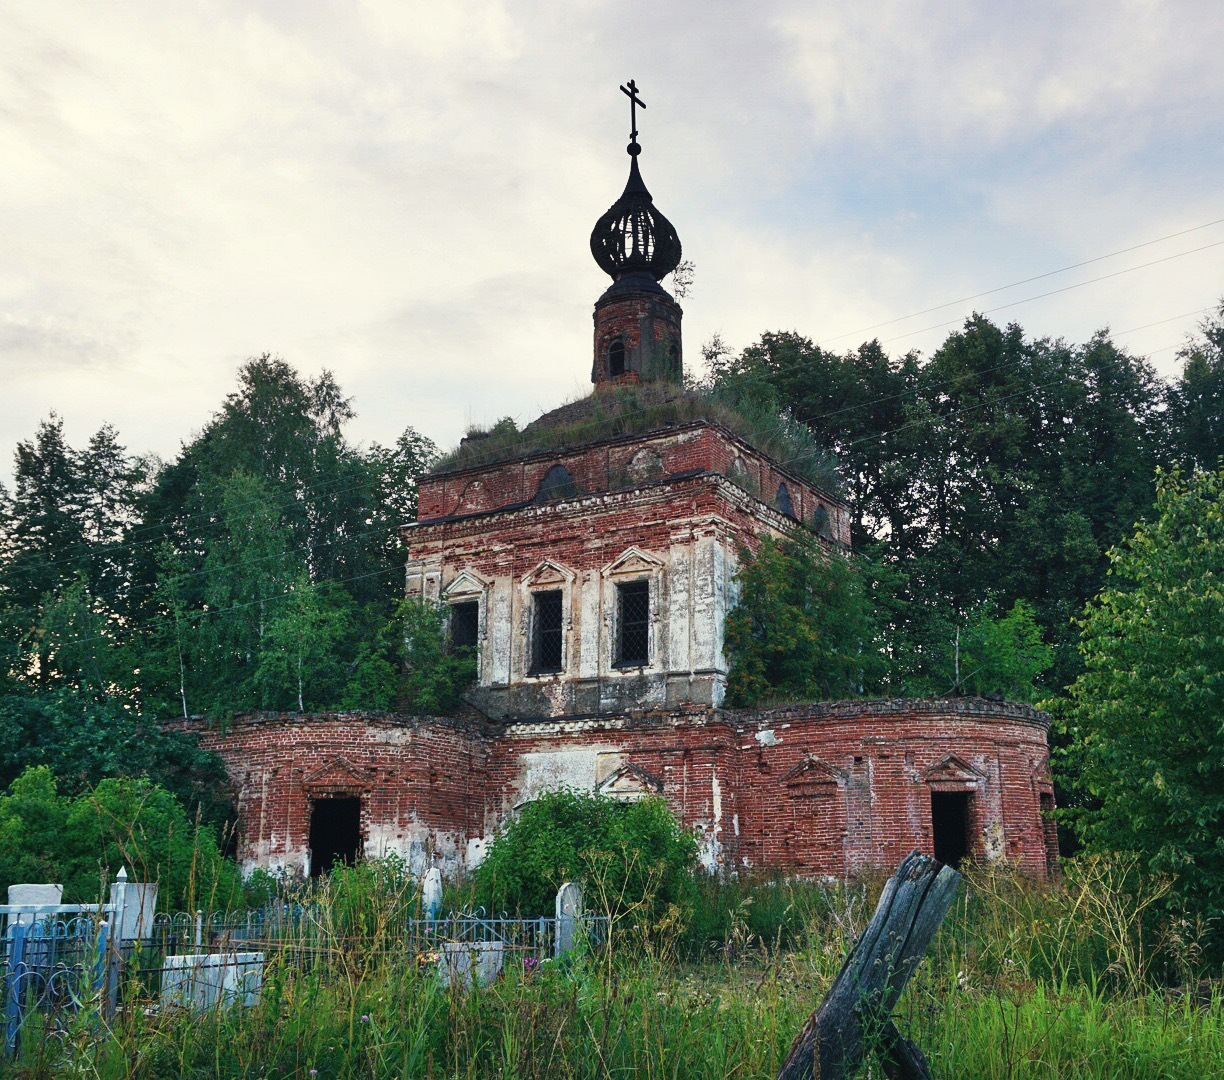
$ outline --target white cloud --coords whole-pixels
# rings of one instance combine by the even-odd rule
[[[717,329],[741,346],[768,328],[794,328],[820,340],[1224,216],[1218,201],[1221,26],[1213,3],[1195,3],[853,3],[605,2],[274,4],[131,2],[116,7],[45,2],[21,15],[0,15],[0,152],[7,190],[0,211],[7,260],[0,270],[0,456],[54,407],[77,443],[109,419],[133,448],[170,454],[218,406],[243,358],[271,350],[311,373],[328,366],[357,401],[357,437],[388,442],[409,422],[447,444],[467,421],[530,416],[583,389],[589,370],[590,305],[606,283],[585,249],[590,226],[621,190],[627,117],[617,84],[634,75],[648,105],[640,120],[645,178],[698,265],[694,294],[685,303],[688,356]],[[1036,333],[1080,339],[1106,321],[1119,330],[1209,305],[1224,291],[1224,247],[1003,312]],[[1139,352],[1179,340],[1192,318],[1127,338]],[[893,348],[934,347],[942,330],[897,339]],[[878,332],[887,337],[937,322],[929,315]],[[1221,227],[1185,239],[1184,249],[1224,237]],[[1124,257],[1053,285],[1131,265]],[[1136,255],[1131,262],[1183,250],[1173,242]],[[999,304],[1034,294],[1021,289],[998,296]]]

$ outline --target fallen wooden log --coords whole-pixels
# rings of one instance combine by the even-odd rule
[[[852,1075],[872,1050],[879,1052],[887,1075],[895,1080],[931,1080],[931,1074],[919,1047],[898,1032],[889,1017],[907,982],[920,961],[951,905],[961,874],[916,851],[905,858],[885,886],[872,919],[853,947],[828,993],[797,1036],[778,1074],[778,1080],[842,1080]]]

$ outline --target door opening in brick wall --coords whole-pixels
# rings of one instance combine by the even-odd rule
[[[971,803],[972,793],[967,791],[935,792],[931,794],[934,855],[937,860],[956,869],[972,850],[971,835]]]
[[[362,800],[357,797],[333,797],[315,799],[312,804],[309,838],[311,876],[316,877],[329,873],[335,866],[354,863],[361,851],[360,820]]]

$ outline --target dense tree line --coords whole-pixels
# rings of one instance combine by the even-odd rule
[[[1224,452],[1224,304],[1182,349],[1183,375],[1171,384],[1159,379],[1150,364],[1121,350],[1104,330],[1082,345],[1028,336],[1015,324],[1003,328],[974,315],[925,362],[913,353],[890,358],[876,341],[839,355],[795,333],[770,333],[736,356],[716,344],[710,350],[712,387],[769,402],[806,423],[820,446],[837,455],[845,494],[851,504],[853,541],[880,626],[875,688],[899,692],[942,693],[956,688],[955,643],[967,628],[1007,616],[1023,601],[1054,654],[1040,686],[1052,694],[1080,672],[1076,617],[1103,586],[1110,548],[1124,538],[1154,503],[1156,467],[1214,468]]]
[[[0,782],[8,782],[28,765],[47,764],[77,789],[124,772],[148,774],[216,820],[225,814],[218,762],[163,726],[167,718],[204,715],[219,721],[238,710],[392,705],[400,688],[400,658],[391,626],[397,616],[396,582],[402,570],[396,526],[415,517],[415,480],[437,453],[432,443],[409,427],[393,446],[353,447],[343,433],[353,409],[329,373],[306,380],[284,361],[264,355],[243,365],[237,385],[207,425],[168,463],[130,454],[107,425],[81,449],[70,447],[54,414],[17,446],[13,490],[0,493]]]

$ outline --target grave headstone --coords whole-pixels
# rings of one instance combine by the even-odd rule
[[[252,1006],[258,1002],[262,986],[264,952],[232,952],[208,954],[189,954],[164,957],[160,1003],[195,1010],[237,1005]]]
[[[447,942],[443,944],[439,962],[442,975],[452,986],[470,989],[474,983],[481,986],[487,985],[494,981],[501,972],[505,955],[505,943],[501,941],[484,941],[480,942]]]
[[[120,940],[128,941],[135,940],[147,941],[153,937],[154,919],[158,889],[158,882],[128,882],[122,887],[126,888],[122,920],[122,924],[118,930]],[[120,883],[112,882],[110,886],[110,903],[115,904]]]
[[[556,937],[554,945],[554,955],[559,958],[574,947],[577,932],[583,913],[583,900],[581,886],[575,882],[565,882],[558,891],[555,904],[556,930]]]
[[[10,885],[8,889],[8,905],[20,905],[57,906],[62,904],[63,884],[51,884],[23,883]],[[31,925],[37,917],[34,913],[28,912],[15,915],[10,922],[19,925]]]
[[[438,919],[442,901],[442,877],[441,870],[437,867],[432,867],[427,870],[424,878],[422,888],[422,906],[426,918],[432,920]]]

